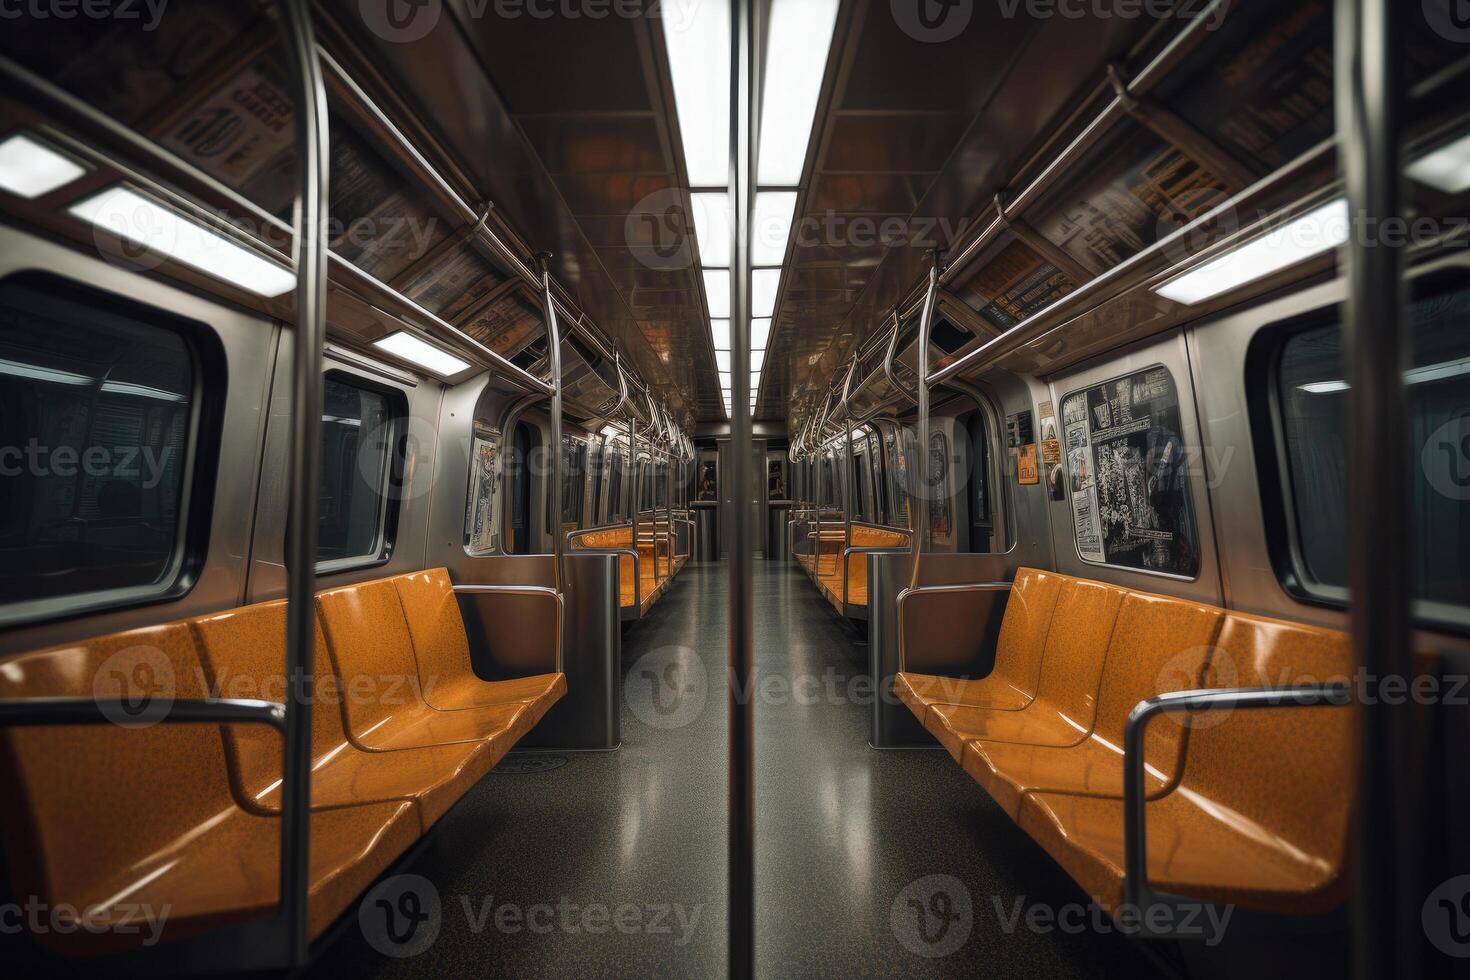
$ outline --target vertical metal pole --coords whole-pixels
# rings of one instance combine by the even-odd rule
[[[910,499],[914,517],[911,539],[912,553],[910,588],[917,588],[919,584],[921,558],[924,541],[929,535],[929,516],[928,495],[932,490],[928,476],[928,455],[930,411],[928,373],[929,369],[928,356],[932,320],[940,272],[940,259],[936,251],[931,267],[929,281],[921,314],[916,359],[917,450],[911,485]]]
[[[852,440],[851,414],[848,402],[851,385],[859,361],[856,352],[845,381],[841,406],[844,420],[844,433],[846,441],[846,448],[843,479],[844,495],[844,549],[852,546],[852,523],[855,506],[856,490],[852,474],[854,455]],[[845,568],[843,569],[845,583]]]
[[[731,434],[731,473],[734,507],[731,522],[729,617],[728,901],[729,905],[728,970],[732,980],[751,978],[754,970],[755,812],[754,789],[754,668],[752,614],[753,562],[751,482],[752,422],[750,408],[750,223],[753,209],[754,147],[752,124],[754,80],[759,77],[755,61],[755,3],[731,0],[730,166],[729,179],[733,199],[731,310],[733,416]]]
[[[550,254],[538,254],[548,339],[552,391],[550,400],[551,452],[548,464],[553,545],[554,585],[558,592],[563,591],[563,566],[562,497],[560,475],[563,436],[561,336],[555,303],[552,295],[549,271]]]
[[[637,432],[636,419],[630,408],[628,423],[629,453],[629,481],[632,485],[628,497],[631,502],[631,546],[636,554],[638,547],[638,489],[637,484],[636,437]]]
[[[1336,8],[1336,110],[1340,157],[1354,226],[1346,252],[1349,295],[1346,307],[1344,353],[1350,387],[1347,403],[1348,459],[1348,560],[1352,641],[1358,665],[1371,686],[1391,678],[1411,678],[1409,607],[1409,527],[1406,476],[1410,467],[1403,377],[1405,366],[1403,255],[1379,236],[1384,221],[1401,214],[1399,151],[1400,50],[1394,0],[1338,0]],[[1358,887],[1355,909],[1355,970],[1359,977],[1418,976],[1416,925],[1422,894],[1412,883],[1418,868],[1413,845],[1419,834],[1406,818],[1414,790],[1407,779],[1411,715],[1393,699],[1366,697],[1359,706]]]
[[[321,433],[323,348],[328,277],[326,232],[330,151],[326,95],[314,38],[309,0],[287,0],[282,4],[285,51],[296,93],[296,125],[301,175],[293,243],[297,273],[293,343],[291,437],[289,459],[288,534],[286,544],[287,588],[285,733],[283,762],[280,904],[287,940],[286,961],[293,967],[306,963],[309,939],[307,904],[309,877],[311,751],[311,695],[315,645],[315,569],[318,541],[317,513]]]

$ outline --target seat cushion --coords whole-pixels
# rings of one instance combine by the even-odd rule
[[[1158,891],[1284,914],[1321,914],[1338,908],[1346,898],[1346,884],[1338,867],[1294,848],[1283,848],[1271,832],[1242,813],[1218,813],[1187,792],[1173,791],[1146,805],[1146,839],[1150,887]],[[1111,911],[1124,901],[1123,800],[1112,798],[1047,793],[1025,795],[1017,821],[1100,905]]]
[[[1019,813],[1023,793],[1043,791],[1123,797],[1123,760],[1121,748],[1094,738],[1089,738],[1073,746],[1061,747],[978,740],[966,741],[961,761],[963,768],[1014,818]],[[1156,768],[1145,767],[1146,793],[1151,797],[1164,793],[1172,784],[1172,780]]]

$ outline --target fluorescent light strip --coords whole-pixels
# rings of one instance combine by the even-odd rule
[[[784,259],[791,230],[797,196],[796,191],[761,191],[756,194],[751,233],[751,266],[779,266]]]
[[[179,393],[170,392],[143,385],[116,381],[106,381],[100,386],[100,390],[106,393],[146,398],[156,400],[181,403],[187,400],[187,396]]]
[[[730,316],[730,271],[723,269],[703,269],[703,278],[709,315],[713,320],[726,319]]]
[[[59,384],[75,386],[96,384],[95,379],[84,375],[39,366],[22,362],[0,359],[0,375]]]
[[[1470,374],[1470,357],[1415,368],[1405,372],[1404,381],[1406,385],[1429,383]],[[1339,392],[1349,390],[1350,386],[1345,380],[1329,380],[1303,384],[1298,386],[1300,390],[1315,394]]]
[[[1263,235],[1156,288],[1157,295],[1188,306],[1200,303],[1335,248],[1347,241],[1350,228],[1348,201],[1340,198],[1314,209]]]
[[[0,188],[11,194],[27,199],[33,199],[50,193],[85,175],[85,168],[49,146],[24,133],[17,133],[0,143]]]
[[[1406,172],[1412,179],[1446,193],[1458,194],[1470,189],[1470,133],[1417,158],[1406,167]]]
[[[761,114],[760,149],[756,176],[760,185],[795,185],[800,181],[833,35],[839,0],[772,0]]]
[[[708,192],[695,192],[691,194],[694,226],[701,266],[710,267],[727,267],[732,263],[731,248],[732,233],[730,199],[726,191]]]
[[[729,179],[730,53],[730,9],[728,0],[660,0],[659,6],[688,178],[691,187],[726,185]]]
[[[752,309],[751,315],[755,317],[769,317],[773,315],[782,272],[781,268],[752,269],[751,278]]]
[[[414,335],[405,331],[398,331],[374,342],[374,346],[404,360],[417,365],[444,377],[456,375],[471,367],[470,363],[426,342]]]
[[[272,299],[289,291],[297,284],[294,272],[272,262],[237,243],[158,202],[125,187],[117,187],[81,201],[70,208],[70,213],[118,237],[260,296]]]

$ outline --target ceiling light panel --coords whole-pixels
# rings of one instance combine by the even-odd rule
[[[661,0],[659,6],[688,178],[691,187],[727,185],[729,177],[730,9],[728,0]]]
[[[762,186],[794,186],[800,181],[810,138],[838,10],[838,0],[772,0],[760,123],[760,136],[757,181]]]

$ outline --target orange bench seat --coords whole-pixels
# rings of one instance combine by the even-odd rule
[[[53,908],[70,904],[105,919],[139,903],[170,908],[163,942],[262,917],[279,907],[281,735],[268,725],[171,723],[166,718],[145,728],[95,725],[0,728],[0,782],[12,789],[0,811],[12,894],[35,895]],[[310,934],[319,936],[526,732],[566,690],[561,672],[493,683],[474,679],[467,642],[446,572],[440,569],[331,590],[320,599],[313,686],[308,913]],[[285,691],[285,602],[276,601],[20,655],[0,665],[0,698],[93,697],[95,683],[148,681],[153,697],[190,700],[211,697],[279,701]],[[137,945],[144,934],[81,931],[36,937],[69,953],[105,952]]]
[[[1017,575],[1002,623],[993,674],[977,680],[900,672],[893,689],[969,774],[1105,908],[1118,909],[1125,891],[1124,798],[1124,732],[1136,704],[1170,691],[1339,681],[1351,674],[1351,658],[1345,634],[1024,568]],[[1275,912],[1312,913],[1333,910],[1345,901],[1353,772],[1350,710],[1342,707],[1295,708],[1283,707],[1236,712],[1215,724],[1187,725],[1179,716],[1155,719],[1144,733],[1144,806],[1150,889]]]

